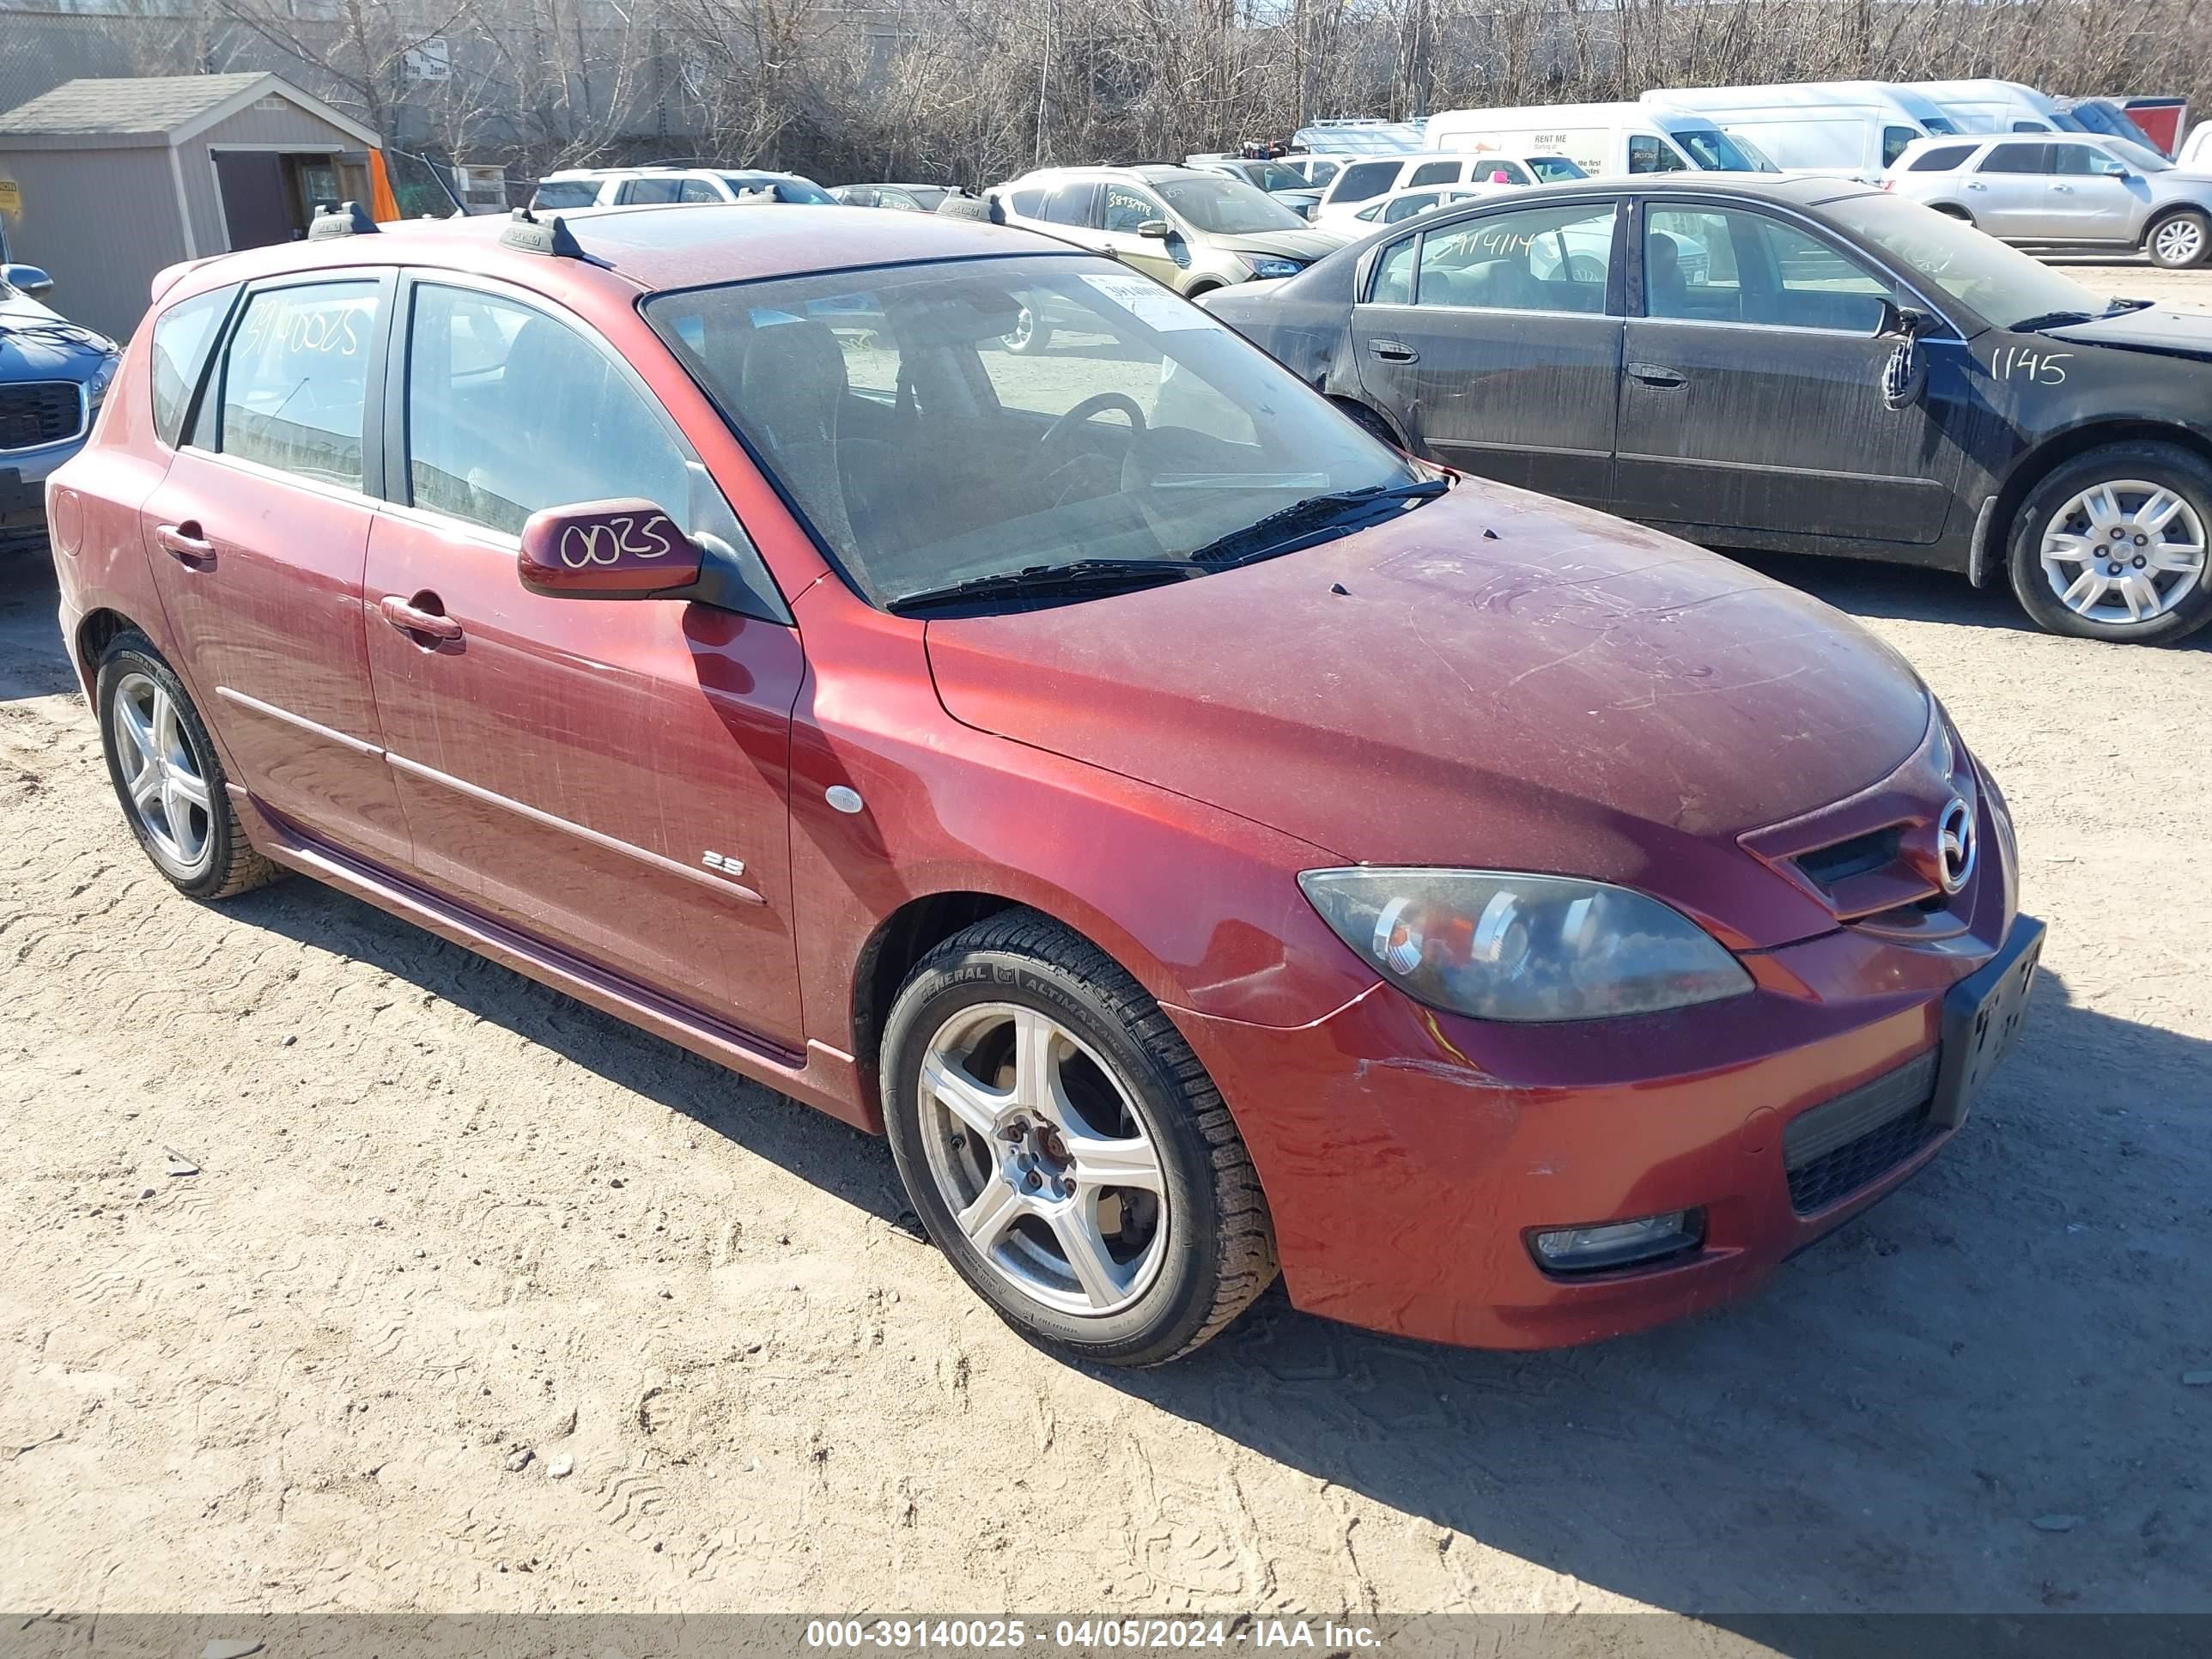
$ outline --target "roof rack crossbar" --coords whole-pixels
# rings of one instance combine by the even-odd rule
[[[348,201],[334,207],[326,204],[318,208],[307,233],[307,240],[315,240],[354,235],[379,234],[380,228],[368,212],[356,202]]]

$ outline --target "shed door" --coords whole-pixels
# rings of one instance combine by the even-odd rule
[[[286,242],[291,239],[295,227],[284,186],[282,157],[276,152],[218,151],[214,153],[230,249],[234,251]]]

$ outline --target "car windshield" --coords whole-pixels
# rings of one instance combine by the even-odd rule
[[[1683,127],[1672,130],[1670,137],[1686,152],[1695,165],[1701,169],[1730,172],[1771,172],[1778,170],[1763,157],[1754,159],[1732,138],[1715,127]]]
[[[1547,183],[1583,179],[1589,175],[1571,160],[1559,156],[1531,156],[1526,161],[1528,169],[1540,183]]]
[[[2112,306],[2110,296],[2091,290],[2067,275],[1956,219],[1889,193],[1870,192],[1828,202],[1823,208],[1841,227],[1883,251],[1935,290],[1965,305],[1997,326],[2010,328],[2032,319],[2062,313],[2104,314]]]
[[[722,177],[732,191],[739,192],[764,191],[772,192],[777,201],[788,204],[835,204],[835,199],[829,192],[806,179],[765,174],[726,173]]]
[[[1156,185],[1159,194],[1174,211],[1204,232],[1218,234],[1242,234],[1280,230],[1304,230],[1308,224],[1299,215],[1248,183],[1222,176],[1171,179]]]
[[[1243,164],[1241,171],[1249,182],[1264,191],[1297,191],[1310,188],[1305,180],[1291,167],[1272,161],[1251,161]]]
[[[1429,476],[1362,431],[1241,337],[1146,276],[1090,256],[1037,255],[956,261],[738,283],[657,295],[644,307],[648,321],[712,395],[810,524],[849,581],[871,602],[887,607],[958,584],[1044,569],[1156,562],[1162,580],[1196,571],[1183,562],[1281,511],[1340,492],[1399,489]]]

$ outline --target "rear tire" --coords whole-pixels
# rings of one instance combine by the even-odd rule
[[[266,884],[283,872],[250,847],[229,798],[227,777],[207,729],[179,680],[144,635],[131,630],[116,636],[101,655],[95,683],[95,703],[108,769],[126,821],[152,863],[179,891],[198,899],[222,899]]]
[[[2032,489],[2015,515],[2008,557],[2013,587],[2025,611],[2046,632],[2121,643],[2170,644],[2188,636],[2212,618],[2212,464],[2178,445],[2131,441],[2106,445],[2061,465]]]
[[[2154,223],[2147,233],[2143,249],[2154,264],[2166,270],[2194,269],[2212,257],[2212,216],[2194,209],[2168,214]]]
[[[1191,1352],[1224,1328],[1277,1275],[1272,1224],[1249,1157],[1219,1093],[1169,1018],[1121,967],[1089,942],[1036,913],[1014,910],[989,918],[937,947],[914,969],[886,1021],[881,1073],[886,1129],[902,1180],[923,1226],[958,1273],[1018,1332],[1082,1360],[1128,1366],[1158,1365]]]
[[[1966,209],[1948,204],[1933,205],[1932,210],[1959,221],[1971,226],[1974,223],[1972,216]]]

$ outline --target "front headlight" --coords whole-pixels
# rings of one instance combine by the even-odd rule
[[[1523,1023],[1590,1019],[1671,1009],[1741,994],[1753,988],[1748,972],[1717,940],[1674,909],[1643,894],[1599,882],[1546,875],[1421,868],[1357,867],[1304,872],[1297,878],[1306,896],[1340,939],[1379,969],[1387,981],[1430,1006],[1480,1018]]]
[[[88,405],[95,409],[100,405],[114,378],[119,364],[119,355],[111,352],[86,385],[86,394]]]
[[[1298,262],[1287,258],[1239,256],[1254,277],[1262,279],[1278,279],[1296,276],[1304,268]]]

